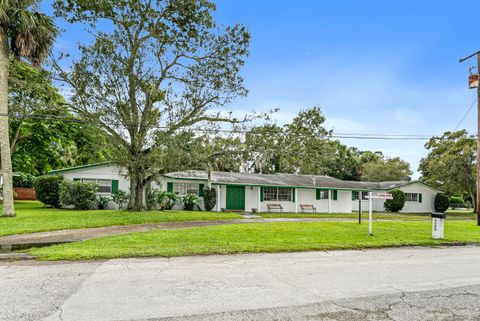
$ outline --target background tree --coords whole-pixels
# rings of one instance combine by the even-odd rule
[[[278,126],[275,124],[268,124],[254,127],[246,133],[244,141],[245,141],[244,155],[243,158],[248,171],[255,173],[259,173],[270,174],[284,171],[282,164],[284,156],[285,138],[283,128]]]
[[[425,148],[429,151],[428,155],[420,161],[419,170],[421,173],[421,180],[444,191],[449,195],[461,195],[466,192],[470,195],[475,205],[476,193],[476,140],[474,136],[469,135],[464,129],[460,131],[452,132],[447,131],[440,137],[433,137],[425,144]]]
[[[13,170],[37,175],[44,174],[52,169],[63,167],[81,165],[105,160],[109,157],[107,145],[104,135],[91,124],[85,124],[79,119],[74,117],[66,108],[65,101],[56,88],[52,85],[51,74],[40,68],[34,68],[27,63],[10,59],[9,86],[9,112],[11,116],[10,123],[10,142]]]
[[[206,0],[106,0],[101,2],[86,0],[57,0],[55,4],[56,14],[72,22],[82,22],[96,38],[92,44],[80,47],[81,58],[74,61],[70,72],[63,71],[57,63],[56,68],[73,93],[70,98],[72,107],[83,118],[98,122],[116,148],[113,154],[115,162],[126,169],[130,180],[131,195],[129,209],[143,210],[146,187],[162,173],[160,138],[168,136],[193,125],[205,125],[209,122],[236,122],[240,121],[225,112],[225,106],[237,97],[248,94],[239,72],[248,53],[250,34],[241,24],[221,29],[215,25],[212,15],[216,5]],[[103,27],[97,28],[100,23]]]
[[[386,181],[392,181],[411,180],[410,176],[413,173],[410,168],[410,164],[403,160],[398,157],[390,158],[382,158],[364,163],[361,167],[361,181],[371,181],[375,182]]]
[[[0,3],[0,148],[3,183],[3,216],[15,216],[13,197],[12,174],[11,154],[9,135],[8,101],[9,58],[12,53],[18,59],[22,57],[28,59],[36,65],[48,54],[53,43],[56,33],[56,28],[51,18],[43,14],[36,11],[38,7],[38,1],[32,0],[2,0]]]
[[[326,164],[327,172],[324,174],[340,179],[345,180],[360,181],[360,151],[356,148],[352,147],[348,147],[337,140],[328,140],[328,146],[327,150],[330,154],[328,158],[328,162]]]
[[[320,107],[316,106],[312,108],[301,112],[295,117],[291,123],[286,125],[284,130],[285,138],[284,150],[285,154],[283,164],[284,172],[302,174],[308,174],[325,175],[328,170],[329,159],[333,156],[329,148],[331,146],[327,143],[327,139],[331,132],[326,130],[324,126],[325,118],[321,111]]]

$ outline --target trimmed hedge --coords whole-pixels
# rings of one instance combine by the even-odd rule
[[[46,175],[38,177],[34,180],[34,186],[37,200],[38,200],[46,205],[51,206],[58,208],[60,207],[60,196],[59,198],[60,185],[63,180],[63,176],[53,175]]]
[[[464,205],[465,204],[465,200],[461,197],[457,196],[451,196],[449,200],[450,202],[450,204],[460,205]]]
[[[387,212],[398,212],[403,209],[406,200],[404,192],[398,189],[394,189],[389,193],[392,194],[393,198],[392,200],[387,200],[384,202],[384,206]]]
[[[440,212],[444,212],[448,209],[450,205],[449,198],[448,196],[442,193],[438,193],[435,197],[434,204],[435,211]]]
[[[212,211],[216,204],[217,198],[216,190],[214,189],[205,188],[204,191],[204,206],[206,211]]]

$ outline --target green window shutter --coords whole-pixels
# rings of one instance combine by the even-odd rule
[[[118,191],[119,181],[117,180],[112,180],[111,183],[111,192],[113,193],[117,193]]]
[[[264,200],[264,187],[260,187],[260,201],[263,202]]]
[[[333,196],[333,200],[337,200],[337,190],[331,190],[333,191],[333,195],[331,196]]]
[[[293,188],[291,189],[292,195],[292,202],[293,202],[297,201],[295,199],[295,188]]]
[[[73,178],[73,181],[81,181],[81,179],[79,178]]]
[[[355,201],[356,199],[355,195],[355,191],[352,191],[352,201]]]
[[[420,192],[418,196],[419,203],[422,203],[422,195]]]
[[[321,194],[321,190],[320,189],[316,189],[316,200],[320,200]]]
[[[167,192],[173,192],[173,182],[167,182]]]
[[[204,197],[204,184],[199,184],[199,192],[198,190],[199,197]]]

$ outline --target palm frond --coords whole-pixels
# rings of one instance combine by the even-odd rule
[[[31,61],[32,63],[37,64],[43,60],[48,54],[53,44],[58,31],[52,19],[46,15],[36,12],[33,13],[23,10],[18,12],[17,19],[18,27],[15,33],[12,33],[12,39],[14,42],[15,52]]]
[[[10,48],[15,57],[25,57],[34,64],[39,64],[48,54],[53,44],[58,31],[52,18],[37,11],[38,5],[38,0],[0,0],[0,25],[7,34],[10,41]]]

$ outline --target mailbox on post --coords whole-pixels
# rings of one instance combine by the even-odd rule
[[[446,216],[446,214],[444,213],[432,213],[432,238],[437,239],[443,239],[444,237],[444,224]]]

